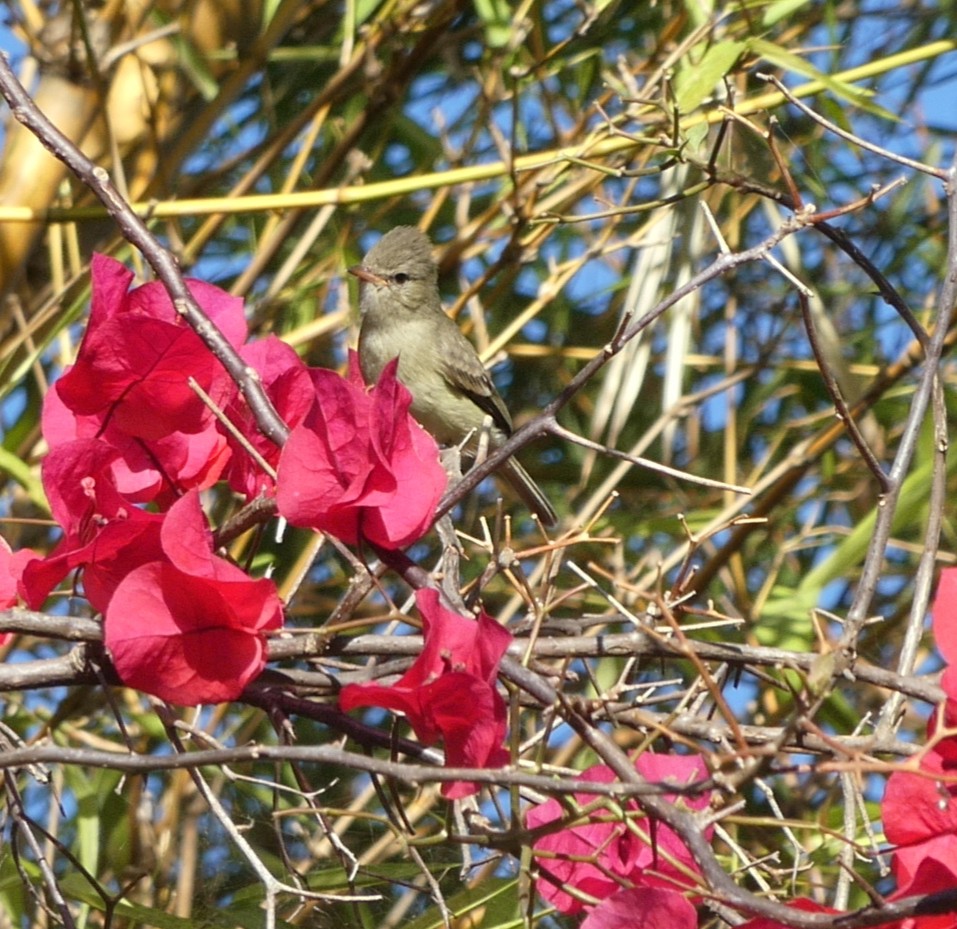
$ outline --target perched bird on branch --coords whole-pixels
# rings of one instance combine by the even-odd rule
[[[511,417],[475,350],[443,308],[438,288],[438,272],[428,237],[414,227],[398,226],[386,234],[369,250],[361,264],[348,270],[361,281],[360,307],[362,316],[358,350],[361,369],[367,383],[374,383],[387,363],[398,356],[398,377],[412,395],[411,413],[440,443],[451,445],[466,441],[464,452],[474,454],[487,417],[491,420],[488,443],[493,450],[501,446],[512,433]],[[557,514],[544,494],[516,458],[509,458],[498,470],[546,527],[557,525]]]

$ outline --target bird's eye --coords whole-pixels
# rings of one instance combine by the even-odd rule
[[[393,282],[400,285],[407,283],[410,279],[410,277],[407,273],[399,272],[394,274],[392,278]]]

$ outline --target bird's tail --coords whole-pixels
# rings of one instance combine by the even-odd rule
[[[537,515],[544,527],[551,529],[557,525],[558,517],[549,500],[520,463],[513,458],[509,458],[499,471],[520,497],[533,514]]]

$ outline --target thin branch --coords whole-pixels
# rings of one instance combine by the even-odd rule
[[[549,431],[552,435],[578,445],[595,451],[607,457],[629,462],[639,467],[682,481],[719,490],[745,495],[751,495],[749,488],[698,475],[662,464],[643,457],[634,455],[588,439],[564,428],[553,420],[549,424]]]
[[[48,861],[34,835],[31,820],[24,807],[23,802],[12,771],[8,768],[4,768],[4,787],[17,832],[22,835],[32,851],[35,864],[39,871],[47,893],[66,929],[75,929],[76,924],[60,888],[59,883]]]
[[[884,565],[884,555],[891,532],[898,496],[914,456],[926,413],[937,384],[939,365],[947,346],[948,334],[957,306],[957,161],[946,174],[946,188],[948,208],[948,252],[947,268],[938,302],[939,312],[927,350],[926,364],[913,399],[895,459],[888,475],[890,486],[878,511],[873,540],[867,551],[857,592],[847,614],[846,636],[854,633],[853,625],[863,622],[867,615]]]
[[[946,181],[948,174],[947,170],[939,168],[902,156],[843,129],[825,118],[804,103],[797,97],[774,75],[758,72],[755,76],[759,79],[771,84],[791,103],[824,128],[857,147],[871,152],[883,158],[924,174]]]
[[[519,660],[527,653],[538,660],[563,660],[610,657],[670,658],[682,653],[666,639],[641,631],[584,635],[550,634],[546,624],[532,642],[521,636],[511,643],[508,653]],[[339,638],[316,632],[303,632],[269,639],[268,661],[274,662],[337,656],[413,658],[422,652],[421,635],[362,635]],[[99,638],[88,646],[80,646],[61,658],[0,665],[0,692],[47,687],[97,683],[102,678],[114,685],[122,684],[98,646]],[[820,658],[819,654],[741,643],[694,640],[688,643],[702,660],[728,663],[742,667],[793,667],[807,672]],[[859,659],[854,668],[855,679],[861,683],[881,687],[934,705],[944,699],[944,692],[931,677],[916,677],[911,673],[899,673]],[[247,690],[244,699],[259,706],[267,706],[269,691],[283,684],[296,684],[294,672],[269,672]],[[32,614],[28,623],[18,623],[20,611],[0,612],[0,632],[36,631]],[[47,636],[53,640],[67,638],[73,618],[50,615]],[[584,616],[580,622],[586,626],[630,622],[628,615],[594,617]],[[303,685],[330,687],[330,676],[314,672],[309,676],[303,672]],[[328,707],[329,717],[313,716],[330,724],[338,711]]]
[[[49,151],[69,168],[101,201],[125,237],[140,250],[168,292],[175,307],[232,377],[247,401],[261,431],[278,445],[284,441],[288,431],[263,389],[257,372],[247,365],[192,297],[174,257],[149,230],[145,223],[119,194],[104,168],[94,165],[37,107],[12,72],[7,54],[0,54],[0,92],[7,101],[15,118],[30,130]]]

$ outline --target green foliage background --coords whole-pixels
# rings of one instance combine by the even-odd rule
[[[747,806],[724,821],[719,851],[729,869],[759,861],[741,882],[755,892],[832,898],[852,839],[862,843],[858,871],[879,888],[885,879],[867,836],[877,817],[878,775],[920,741],[928,706],[915,699],[934,660],[920,634],[928,593],[914,582],[932,512],[937,440],[928,417],[902,487],[879,580],[861,600],[860,570],[872,546],[882,490],[835,418],[787,271],[814,291],[811,308],[827,359],[878,462],[889,468],[908,422],[922,364],[913,333],[854,255],[867,256],[925,328],[938,321],[940,283],[954,264],[941,181],[886,156],[889,151],[944,169],[954,156],[955,5],[799,2],[747,3],[451,0],[166,2],[6,4],[15,65],[42,109],[115,178],[189,272],[245,296],[254,332],[280,334],[312,364],[341,367],[356,335],[355,295],[344,274],[379,233],[397,224],[420,224],[438,243],[445,300],[488,360],[517,423],[532,419],[613,337],[625,312],[638,319],[727,248],[736,253],[759,244],[795,210],[813,203],[858,252],[811,225],[779,244],[774,259],[740,263],[699,287],[646,330],[569,401],[558,418],[568,431],[695,476],[751,488],[751,496],[625,463],[553,434],[524,449],[523,462],[554,499],[567,534],[555,545],[489,481],[455,513],[465,552],[461,576],[494,616],[520,633],[620,632],[688,595],[674,615],[692,643],[774,647],[802,657],[789,673],[755,664],[599,658],[541,663],[629,748],[702,750],[715,765],[749,757],[741,744],[702,737],[694,720],[746,726],[745,745],[777,747],[739,788]],[[475,862],[462,872],[463,832],[433,788],[377,783],[348,767],[273,764],[203,771],[203,776],[269,869],[322,893],[376,892],[377,902],[280,901],[278,913],[289,926],[440,926],[439,891],[460,926],[571,925],[535,904],[512,792],[481,808],[505,837],[474,842]],[[25,887],[43,885],[37,858],[16,828],[12,797],[17,790],[74,919],[86,925],[259,925],[264,889],[182,770],[139,776],[58,764],[9,772],[6,851],[0,851],[0,894],[12,925],[57,924]],[[89,193],[39,150],[8,113],[0,180],[3,534],[13,546],[48,550],[55,541],[39,481],[41,401],[48,385],[75,355],[89,295],[86,265],[96,249],[143,268]],[[9,743],[168,754],[170,736],[143,695],[94,687],[20,689],[8,683],[3,720]],[[391,574],[361,604],[347,601],[354,563],[292,531],[280,542],[253,533],[233,544],[236,560],[270,568],[287,596],[292,630],[318,630],[337,643],[384,624],[408,592]],[[869,617],[854,646],[868,664],[899,673],[896,686],[828,679],[813,722],[826,734],[873,734],[884,750],[863,757],[796,750],[791,735],[819,685],[804,672],[840,640],[842,615],[864,603]],[[180,725],[195,744],[276,743],[275,719],[248,704],[181,714]],[[542,709],[513,694],[514,741],[530,743],[524,757],[568,777],[595,760],[574,738],[547,735]],[[54,636],[20,636],[11,648],[18,661],[64,656],[75,646]],[[330,744],[337,735],[305,714],[294,722],[297,745]],[[790,104],[762,75],[774,74],[833,129]],[[952,562],[954,524],[944,508],[939,561]],[[441,546],[432,535],[411,552],[423,566],[434,566]],[[49,612],[81,615],[83,602],[63,592]],[[221,520],[236,507],[224,493],[209,503]],[[506,548],[519,557],[509,569],[486,570]],[[860,884],[843,890],[851,906],[868,902]],[[953,363],[939,369],[950,411]],[[329,667],[322,655],[277,669]],[[862,803],[849,827],[844,811],[856,791]],[[951,461],[945,474],[948,500],[956,483]]]

